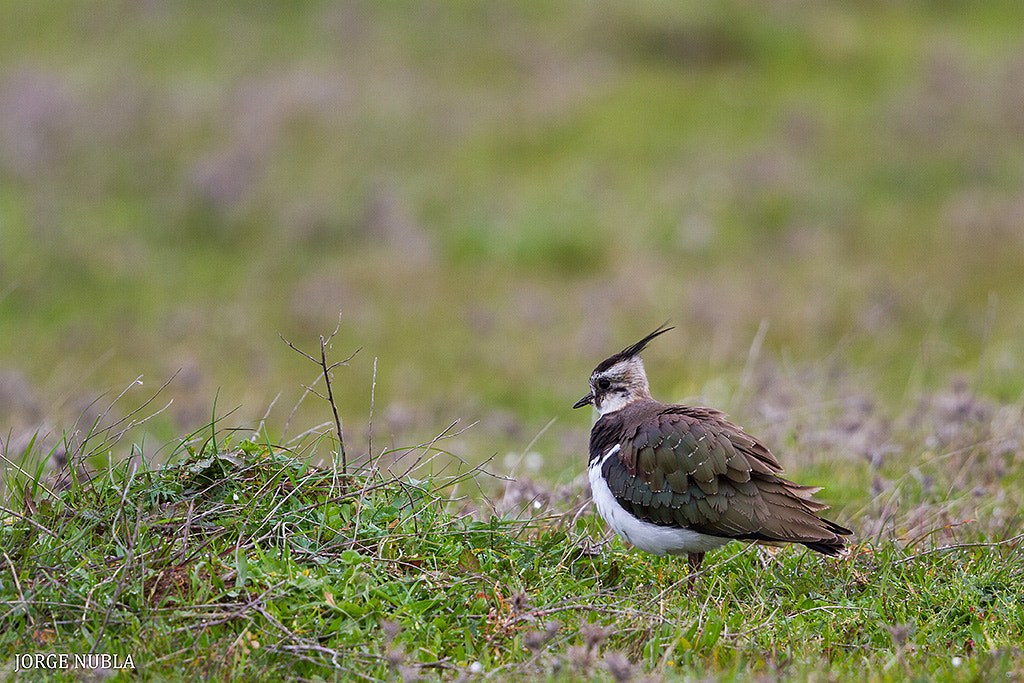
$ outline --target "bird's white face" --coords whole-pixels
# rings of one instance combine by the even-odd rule
[[[594,372],[590,379],[591,394],[594,406],[602,416],[617,411],[638,400],[651,399],[649,386],[642,360],[637,356],[619,362],[609,368]]]

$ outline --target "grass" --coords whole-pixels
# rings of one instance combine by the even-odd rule
[[[795,437],[795,423],[778,424],[796,458],[813,449],[797,479],[827,482],[834,516],[859,530],[849,556],[834,561],[796,547],[773,552],[735,543],[709,556],[692,591],[685,562],[625,549],[591,512],[578,482],[556,489],[542,482],[493,474],[493,463],[471,466],[445,449],[462,435],[450,427],[420,447],[371,451],[343,471],[333,424],[282,445],[271,444],[263,433],[221,429],[216,422],[176,443],[157,465],[145,444],[121,445],[146,424],[139,412],[103,428],[98,420],[80,445],[66,444],[72,466],[52,475],[36,443],[29,443],[21,466],[7,462],[0,542],[5,572],[0,574],[1,646],[8,675],[78,680],[80,670],[13,673],[16,654],[100,653],[135,669],[94,671],[94,675],[163,680],[299,679],[304,680],[750,680],[985,680],[1024,673],[1024,535],[1020,535],[1020,406],[1001,406],[970,396],[962,388],[924,402],[906,420],[882,427],[863,400],[837,406],[841,415],[819,415],[844,436]],[[848,453],[863,429],[888,447],[867,457]],[[929,449],[910,459],[891,455],[923,444]],[[325,451],[334,466],[318,467]]]

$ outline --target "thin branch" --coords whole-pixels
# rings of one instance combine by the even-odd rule
[[[338,453],[341,459],[341,476],[347,476],[347,453],[341,419],[338,410],[331,383],[331,371],[339,366],[346,365],[362,348],[357,348],[350,356],[340,361],[328,365],[326,352],[340,328],[341,320],[340,314],[338,324],[332,333],[326,337],[320,335],[320,358],[318,359],[296,347],[293,343],[278,333],[279,337],[292,349],[320,367],[326,386],[326,396],[308,386],[304,387],[307,393],[313,393],[328,402],[331,407],[339,446]]]
[[[374,357],[373,366],[373,371],[371,385],[370,405],[368,422],[367,441],[368,439],[367,452],[367,461],[372,461],[373,418],[377,369],[377,357]]]
[[[333,334],[326,339],[321,335],[321,365],[325,379],[327,390],[327,397],[333,413],[339,442],[339,452],[342,462],[341,472],[344,477],[347,473],[347,459],[346,450],[342,426],[335,399],[334,398],[330,378],[330,369],[339,365],[337,364],[328,367],[326,359],[326,348],[335,334]],[[355,354],[361,349],[357,349],[349,358],[342,362],[342,365],[355,356]]]
[[[258,423],[256,428],[254,431],[254,441],[261,433],[266,435],[266,422],[270,414],[277,402],[281,397],[281,392],[278,393],[271,402],[263,416]],[[269,436],[266,437],[269,441]]]
[[[35,624],[35,621],[24,594],[19,580],[17,571],[7,553],[1,551],[7,563],[10,568],[12,577],[21,603],[27,617],[30,623],[34,628]]]
[[[901,564],[935,554],[970,548],[993,548],[1013,544],[1024,538],[1024,533],[1023,533],[1001,541],[970,543],[947,545],[924,551],[896,561],[895,564]]]

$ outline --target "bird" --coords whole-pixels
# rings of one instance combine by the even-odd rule
[[[661,403],[652,397],[641,353],[653,339],[675,328],[662,325],[644,338],[598,364],[589,378],[590,391],[572,407],[594,406],[600,415],[592,428],[589,446],[588,477],[596,511],[618,536],[640,550],[655,555],[687,555],[693,581],[706,553],[737,539],[771,545],[798,543],[830,557],[846,554],[847,538],[853,531],[819,515],[828,506],[811,498],[821,487],[802,486],[782,477],[783,469],[767,446],[728,420],[724,412],[711,408]]]

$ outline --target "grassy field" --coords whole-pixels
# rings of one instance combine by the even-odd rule
[[[338,459],[331,468],[310,466],[332,441],[312,435],[283,447],[260,442],[260,434],[205,430],[182,441],[170,455],[172,464],[155,468],[144,461],[113,463],[90,480],[78,473],[55,483],[30,472],[8,477],[3,523],[4,603],[6,674],[16,679],[139,676],[146,680],[296,679],[301,680],[752,680],[1017,680],[1024,672],[1024,557],[1022,553],[1020,467],[1016,445],[1024,432],[1018,408],[1012,418],[968,397],[945,397],[890,433],[889,449],[913,451],[924,432],[938,439],[908,470],[904,465],[845,461],[832,445],[816,469],[833,498],[845,499],[840,519],[853,518],[862,539],[838,561],[791,547],[771,554],[754,546],[729,546],[711,555],[691,589],[685,561],[646,556],[609,539],[578,485],[554,487],[493,471],[494,462],[472,467],[444,449],[460,436],[448,429],[421,447],[374,452],[372,461],[346,475]],[[111,663],[55,673],[24,664],[23,654],[106,653]],[[91,452],[110,452],[120,432],[110,429],[85,441]],[[503,482],[501,498],[486,494]]]
[[[130,652],[145,679],[294,675],[309,678],[643,679],[974,680],[1023,676],[1020,530],[1024,466],[1024,51],[1022,3],[721,3],[680,7],[674,2],[448,3],[173,3],[140,0],[94,6],[68,2],[8,4],[0,22],[0,450],[5,458],[0,534],[0,649],[9,665],[17,652]],[[595,364],[667,320],[678,327],[645,354],[656,398],[715,405],[769,444],[795,480],[823,485],[834,516],[859,532],[852,556],[836,563],[790,548],[773,557],[733,545],[710,557],[693,595],[678,564],[644,557],[609,539],[583,503],[588,416],[571,410]],[[339,325],[329,357],[350,362],[334,371],[334,395],[356,476],[338,477],[332,410],[303,387],[323,388],[318,369],[279,337],[310,353]],[[58,492],[47,460],[66,452],[101,475]]]

